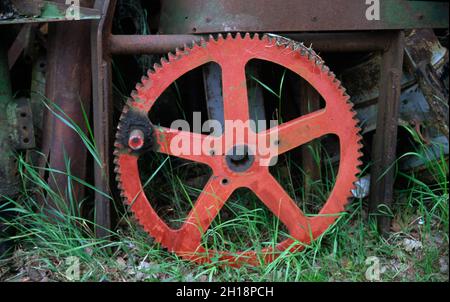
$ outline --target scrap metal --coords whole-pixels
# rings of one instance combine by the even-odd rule
[[[311,49],[287,39],[244,35],[237,35],[234,39],[230,34],[225,38],[219,36],[168,54],[169,61],[163,59],[137,86],[123,112],[119,123],[114,152],[118,184],[126,203],[145,230],[165,247],[183,257],[200,263],[207,262],[216,257],[233,265],[249,264],[258,265],[259,252],[247,251],[234,254],[227,251],[210,251],[201,245],[202,236],[234,190],[240,187],[246,187],[253,191],[261,200],[287,227],[292,237],[278,244],[275,249],[264,249],[261,254],[266,262],[274,261],[284,250],[298,250],[325,231],[339,216],[344,209],[359,172],[361,152],[359,129],[349,98],[335,76],[324,64],[321,58]],[[184,154],[179,157],[209,165],[214,172],[180,229],[172,229],[160,218],[147,199],[139,176],[138,159],[141,153],[136,153],[135,143],[142,145],[142,138],[129,137],[137,134],[129,119],[130,113],[146,117],[161,93],[171,83],[187,72],[212,60],[221,66],[223,89],[224,119],[248,121],[250,117],[245,75],[245,66],[248,61],[255,58],[266,60],[282,65],[308,80],[323,97],[326,103],[325,109],[319,110],[257,134],[260,142],[270,141],[279,155],[328,133],[336,134],[340,138],[341,162],[334,189],[319,214],[313,217],[307,217],[273,177],[266,166],[261,165],[261,154],[248,152],[238,158],[229,151],[243,146],[244,150],[259,150],[244,138],[234,144],[225,145],[224,137],[230,129],[225,128],[223,135],[214,139],[223,143],[224,149],[201,155]],[[174,156],[170,148],[171,140],[178,135],[189,137],[197,145],[208,139],[203,135],[158,126],[152,128],[158,145],[152,150]],[[278,141],[271,141],[269,137],[275,130],[278,134]]]

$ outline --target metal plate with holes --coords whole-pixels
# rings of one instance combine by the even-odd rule
[[[33,125],[32,113],[30,105],[27,99],[18,99],[15,105],[16,116],[15,131],[16,135],[14,140],[16,149],[29,149],[35,147],[35,143]]]

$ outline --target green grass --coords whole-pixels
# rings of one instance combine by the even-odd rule
[[[379,235],[373,222],[368,222],[364,200],[353,200],[348,209],[328,231],[301,252],[284,254],[273,263],[256,267],[245,266],[238,269],[215,264],[197,265],[181,260],[175,255],[164,250],[125,215],[119,227],[112,232],[110,239],[96,239],[93,232],[94,223],[79,217],[80,208],[73,206],[80,203],[72,196],[68,205],[61,193],[53,191],[40,177],[40,169],[29,164],[24,157],[18,156],[19,170],[24,185],[21,198],[2,205],[2,210],[16,213],[15,218],[7,223],[17,231],[14,239],[21,241],[11,259],[2,260],[2,280],[25,280],[31,279],[67,280],[65,273],[68,268],[67,257],[74,256],[79,258],[81,269],[81,280],[208,281],[365,281],[366,259],[371,256],[379,257],[382,272],[381,281],[439,281],[448,280],[448,274],[440,272],[439,263],[443,257],[448,259],[448,185],[446,173],[446,164],[430,161],[428,169],[436,172],[435,177],[440,181],[432,185],[427,185],[414,176],[400,172],[398,177],[407,179],[407,186],[396,192],[398,201],[392,211],[395,215],[395,223],[400,226],[386,238]],[[205,236],[210,248],[236,250],[242,243],[257,249],[276,242],[283,233],[278,221],[245,192],[239,192],[227,208],[234,216],[224,221],[216,220]],[[401,243],[408,238],[415,238],[424,244],[422,249],[410,252],[405,250]],[[181,177],[176,173],[172,173],[174,168],[166,158],[158,173],[165,173],[172,177]],[[96,189],[66,172],[70,186],[76,183],[88,186],[89,191]],[[169,183],[176,191],[189,191],[178,180]],[[51,198],[57,204],[55,209],[45,208],[42,203]],[[231,243],[223,235],[234,233],[237,240]],[[149,178],[149,184],[157,173]]]
[[[27,280],[70,280],[66,272],[71,269],[70,257],[78,257],[80,265],[80,280],[85,281],[291,281],[367,281],[365,274],[370,265],[368,258],[375,257],[379,260],[381,281],[448,281],[448,272],[442,271],[442,261],[448,263],[448,167],[443,154],[439,160],[427,158],[425,147],[413,130],[408,128],[418,145],[417,150],[402,155],[399,160],[412,156],[424,159],[431,181],[426,182],[419,177],[424,173],[396,171],[397,179],[404,184],[396,189],[396,202],[389,212],[393,214],[393,231],[386,237],[380,236],[374,222],[368,218],[366,200],[353,199],[347,209],[327,231],[300,252],[282,254],[274,262],[256,267],[248,266],[233,268],[214,261],[209,264],[199,265],[185,261],[166,251],[143,231],[123,209],[120,202],[103,192],[122,215],[108,238],[98,239],[94,236],[95,223],[81,215],[89,200],[78,200],[73,191],[74,186],[85,186],[89,194],[98,191],[94,186],[66,172],[34,166],[22,155],[17,156],[22,186],[20,198],[1,204],[0,210],[14,215],[13,220],[3,221],[16,233],[9,238],[19,242],[10,258],[0,260],[0,280],[8,281]],[[239,190],[231,199],[204,236],[204,245],[210,248],[234,251],[250,249],[258,250],[275,244],[288,235],[277,219],[249,191]],[[193,204],[210,172],[199,165],[162,156],[151,156],[142,160],[147,167],[140,172],[148,194],[159,198],[160,215],[175,226],[180,223]],[[304,192],[297,178],[289,173],[303,174],[300,165],[287,155],[279,165],[288,169],[289,175],[277,169],[272,172],[281,181],[288,192],[300,200],[320,201],[327,197],[334,182],[335,170],[321,145],[317,148],[311,148],[316,162],[321,168],[321,179],[311,183],[309,191]],[[47,108],[80,136],[88,152],[98,163],[98,157],[86,116],[87,135],[58,108],[47,102]],[[68,178],[68,189],[52,189],[40,176],[46,173],[50,175],[61,174]],[[412,250],[404,244],[410,239],[422,246]],[[199,180],[190,184],[189,179]],[[66,158],[68,168],[71,160]]]

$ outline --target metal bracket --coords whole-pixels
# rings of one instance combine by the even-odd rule
[[[35,146],[35,142],[33,122],[32,113],[30,103],[28,99],[19,99],[10,103],[8,108],[9,116],[13,118],[10,120],[11,130],[10,138],[13,145],[15,149],[20,150],[34,148]]]

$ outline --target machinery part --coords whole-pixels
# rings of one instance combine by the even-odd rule
[[[111,33],[112,23],[116,2],[115,0],[95,0],[94,5],[94,9],[100,11],[103,17],[99,20],[91,23],[91,46],[92,68],[92,88],[93,98],[92,102],[93,118],[94,136],[101,164],[94,165],[94,173],[95,185],[97,189],[95,192],[95,219],[96,225],[95,232],[97,237],[105,237],[110,235],[111,223],[111,204],[109,199],[101,192],[110,192],[110,186],[112,174],[110,168],[112,165],[110,154],[112,147],[111,136],[108,129],[112,128],[112,114],[113,110],[112,91],[112,61],[111,56],[107,55],[105,45],[106,37]]]
[[[14,8],[11,2],[11,0],[0,1],[0,20],[3,20],[11,18],[17,14],[17,12]]]
[[[24,99],[14,100],[13,98],[9,72],[6,48],[0,46],[0,259],[8,255],[12,250],[13,242],[10,238],[13,230],[7,226],[6,222],[14,216],[11,212],[7,211],[10,206],[6,204],[9,199],[15,199],[19,192],[19,176],[17,166],[17,161],[15,155],[15,151],[19,149],[25,149],[34,147],[34,137],[31,110],[28,101]]]
[[[14,147],[11,141],[10,135],[11,131],[10,117],[8,117],[8,113],[9,109],[13,103],[13,99],[7,58],[7,52],[3,45],[0,49],[0,201],[5,197],[12,197],[16,195],[18,191],[18,184],[17,167],[13,160],[14,158]]]
[[[362,154],[357,120],[348,96],[334,75],[311,49],[287,39],[256,35],[252,37],[247,33],[243,38],[239,33],[234,39],[230,34],[224,39],[220,34],[217,39],[210,37],[208,42],[203,41],[168,55],[169,61],[163,59],[137,86],[124,110],[119,123],[114,153],[118,185],[122,196],[139,222],[147,232],[165,247],[183,257],[200,263],[209,262],[213,256],[234,265],[245,263],[257,265],[259,255],[267,262],[273,261],[283,250],[297,251],[323,233],[335,220],[344,209],[356,181]],[[145,196],[139,175],[138,162],[139,154],[131,150],[123,141],[126,136],[121,125],[126,125],[129,112],[137,112],[146,117],[157,99],[168,86],[182,75],[195,68],[212,61],[218,63],[222,69],[224,109],[224,120],[249,121],[249,115],[245,71],[245,66],[248,61],[255,58],[270,61],[288,68],[308,81],[322,96],[327,104],[325,108],[256,134],[259,142],[270,142],[276,156],[331,132],[340,138],[341,160],[334,188],[319,215],[307,218],[270,173],[268,167],[261,165],[262,157],[256,151],[249,167],[240,173],[228,168],[227,151],[238,145],[245,145],[257,151],[257,146],[243,138],[234,146],[224,139],[230,129],[226,127],[222,137],[214,137],[161,127],[152,127],[156,139],[154,151],[174,156],[169,146],[176,136],[188,137],[194,144],[202,144],[210,140],[216,146],[223,143],[224,149],[200,155],[177,155],[179,157],[209,165],[213,171],[212,175],[180,229],[171,229],[158,215]],[[260,253],[253,251],[242,252],[237,255],[224,251],[207,250],[201,244],[202,236],[234,190],[240,187],[246,187],[253,191],[262,201],[286,226],[292,237],[278,244],[275,249],[265,249]],[[270,140],[273,133],[278,133],[278,140]]]
[[[448,10],[449,4],[444,2],[430,1],[387,0],[379,1],[352,1],[351,6],[348,0],[334,0],[331,4],[330,0],[316,0],[312,6],[310,0],[283,0],[281,6],[279,1],[267,0],[163,0],[161,6],[160,33],[165,34],[193,33],[236,32],[252,31],[257,32],[296,32],[339,31],[383,30],[392,30],[412,28],[447,28],[449,15]],[[379,17],[376,21],[366,16],[375,2],[379,2]]]
[[[316,50],[326,52],[362,52],[379,50],[383,51],[388,48],[388,40],[384,32],[353,32],[313,33],[283,33],[280,35],[299,41],[303,41],[307,45],[313,45]],[[192,41],[199,41],[202,37],[198,35],[173,34],[165,35],[160,34],[156,35],[123,35],[111,34],[106,37],[110,54],[141,54],[156,53],[160,54],[165,53]]]
[[[397,129],[400,103],[401,85],[404,45],[404,31],[386,33],[387,38],[391,40],[390,47],[383,53],[381,63],[380,91],[378,103],[377,122],[377,128],[374,137],[372,148],[372,160],[373,164],[371,170],[371,190],[369,200],[369,210],[377,219],[378,227],[382,234],[387,236],[391,223],[391,217],[386,215],[386,207],[390,208],[393,202],[394,178],[395,170],[391,168],[395,161],[397,141]]]
[[[419,85],[428,103],[433,116],[434,122],[442,133],[448,137],[449,133],[448,124],[449,114],[447,102],[448,98],[448,89],[446,89],[444,81],[440,80],[445,68],[445,63],[448,63],[448,50],[440,45],[439,41],[432,30],[413,30],[407,38],[406,43],[405,52],[408,65],[412,72],[416,74]]]
[[[47,59],[48,63],[46,77],[46,97],[62,111],[66,113],[71,120],[85,131],[86,125],[84,113],[89,117],[91,93],[91,76],[90,41],[89,37],[90,27],[89,22],[53,23],[49,25],[49,34]],[[67,176],[63,174],[70,169],[72,175],[81,179],[86,177],[86,168],[87,152],[86,148],[79,148],[83,144],[80,136],[69,127],[59,118],[47,109],[44,113],[42,148],[43,156],[41,166],[47,165],[56,171],[62,171],[63,173],[50,173],[47,180],[51,188],[56,192],[66,192],[68,185]],[[76,184],[73,191],[76,200],[84,195],[84,189],[82,185]],[[88,6],[92,4],[92,0],[83,0],[79,3]],[[48,206],[54,208],[53,202],[49,202]],[[67,158],[70,158],[70,166],[67,165]],[[65,0],[58,0],[62,4]]]
[[[11,129],[12,127],[10,136],[15,139],[13,139],[13,147],[18,150],[30,149],[35,147],[35,141],[33,121],[33,117],[30,103],[28,99],[18,99],[11,104],[8,109],[9,115],[14,118],[10,120]]]
[[[57,1],[29,0],[13,0],[12,6],[9,0],[4,4],[0,4],[0,25],[5,24],[19,24],[28,23],[51,22],[86,20],[97,20],[101,18],[101,14],[98,10],[86,7],[85,8],[81,2],[81,6],[75,6],[75,1]],[[76,11],[76,15],[72,14]]]

